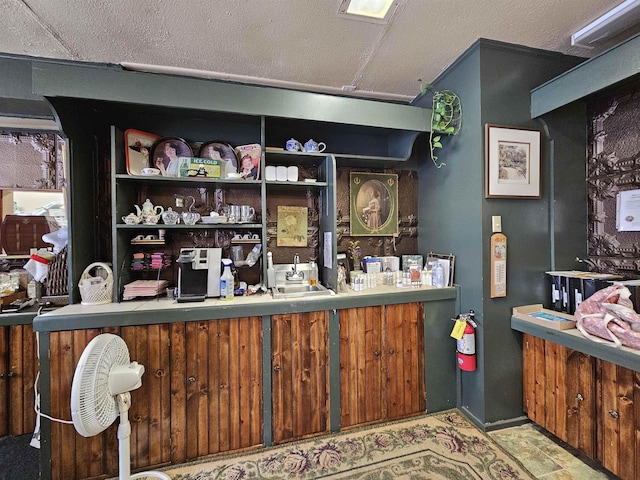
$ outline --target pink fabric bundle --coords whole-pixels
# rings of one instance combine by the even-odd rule
[[[622,285],[613,285],[595,293],[579,305],[575,313],[577,323],[576,327],[585,337],[600,343],[607,343],[617,347],[622,345],[636,349],[640,349],[640,315],[634,311],[632,303],[629,299],[631,294],[628,288]]]

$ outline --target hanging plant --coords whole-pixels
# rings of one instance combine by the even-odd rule
[[[462,117],[462,108],[460,99],[457,94],[449,90],[434,90],[433,85],[429,84],[423,87],[422,92],[433,91],[430,142],[430,151],[432,160],[438,169],[447,164],[440,162],[437,153],[438,149],[444,148],[441,142],[443,135],[455,135],[459,133],[461,127]]]

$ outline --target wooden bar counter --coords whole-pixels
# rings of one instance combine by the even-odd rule
[[[622,479],[629,480],[640,478],[640,439],[637,434],[640,427],[640,352],[626,347],[616,348],[587,339],[575,329],[559,331],[512,317],[511,324],[512,328],[523,333],[523,408],[530,419],[591,458],[599,462],[607,469]]]
[[[164,298],[93,306],[71,305],[35,318],[32,326],[39,336],[41,410],[57,418],[70,419],[70,393],[75,365],[88,342],[98,334],[109,332],[122,336],[129,348],[131,357],[146,367],[142,388],[132,392],[132,405],[129,416],[132,425],[131,446],[132,471],[149,469],[311,437],[341,430],[456,407],[455,342],[450,338],[451,320],[458,311],[458,288],[400,288],[380,286],[368,290],[305,299],[275,300],[268,294],[236,298],[231,303],[212,298],[200,303],[177,303]],[[41,479],[104,478],[118,474],[117,430],[117,422],[100,435],[89,438],[80,437],[72,426],[42,419],[41,437]]]

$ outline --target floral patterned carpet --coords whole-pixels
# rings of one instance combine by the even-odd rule
[[[317,438],[276,447],[265,448],[257,452],[182,465],[164,470],[173,480],[234,480],[257,479],[273,480],[296,479],[349,479],[380,480],[404,478],[413,480],[424,479],[460,480],[483,479],[533,479],[531,475],[486,435],[472,424],[456,409],[406,420]]]

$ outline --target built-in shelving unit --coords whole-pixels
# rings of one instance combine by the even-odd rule
[[[277,248],[275,222],[277,205],[310,205],[310,244],[302,254],[319,259],[321,281],[331,288],[336,288],[336,167],[341,166],[392,168],[409,161],[417,135],[429,131],[430,111],[421,107],[244,85],[201,79],[126,71],[116,66],[39,61],[33,63],[33,83],[35,91],[50,101],[70,142],[70,181],[73,192],[69,208],[72,224],[71,276],[75,285],[85,266],[97,260],[107,260],[101,252],[110,252],[114,274],[117,278],[115,296],[119,299],[125,280],[127,257],[132,250],[131,237],[163,228],[167,236],[166,250],[175,255],[182,242],[229,248],[231,233],[240,231],[258,234],[264,250]],[[263,149],[259,180],[238,180],[136,176],[127,174],[123,131],[132,128],[164,137],[180,137],[194,146],[213,140],[239,145],[258,143]],[[173,196],[194,197],[196,210],[203,216],[221,203],[254,206],[257,220],[250,224],[198,223],[194,225],[125,225],[122,219],[147,198],[155,205],[180,209],[173,200]],[[299,168],[298,182],[265,181],[265,167],[269,166],[294,165]],[[326,151],[307,153],[282,150],[290,137],[304,143],[310,139],[326,144]],[[281,258],[292,256],[294,249],[283,251]],[[73,291],[71,301],[79,301],[78,291]]]

